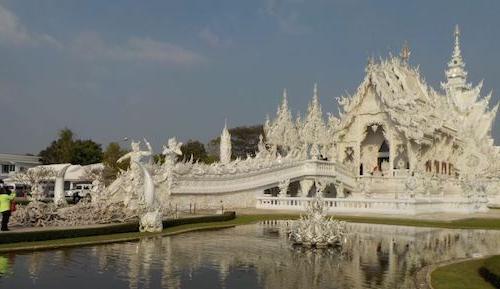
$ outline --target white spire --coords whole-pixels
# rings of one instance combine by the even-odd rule
[[[324,144],[326,137],[326,129],[325,124],[323,118],[322,109],[319,101],[317,84],[315,82],[313,92],[313,98],[308,107],[308,112],[301,129],[301,136],[304,143],[313,145],[312,152],[312,156],[316,157],[320,154],[319,150],[319,146]]]
[[[314,83],[313,94],[313,100],[314,102],[318,102],[318,92],[317,83]]]
[[[454,47],[452,57],[448,64],[448,68],[446,71],[447,82],[444,87],[450,92],[459,91],[463,91],[469,88],[467,81],[467,73],[465,70],[465,64],[462,57],[461,53],[460,42],[460,30],[458,25],[456,25],[454,33]]]
[[[231,160],[231,151],[232,147],[231,142],[231,136],[227,127],[227,119],[225,119],[225,123],[224,128],[222,131],[220,139],[220,162],[226,164],[230,162]]]
[[[286,88],[284,88],[283,93],[283,97],[281,107],[282,112],[283,111],[287,111],[287,113],[289,109],[288,109],[287,92]]]
[[[286,150],[295,147],[298,140],[298,134],[293,121],[292,115],[288,106],[287,95],[287,90],[284,88],[283,95],[282,103],[278,106],[276,118],[273,122],[266,121],[266,140],[271,144],[280,146]]]

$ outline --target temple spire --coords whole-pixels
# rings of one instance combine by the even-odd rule
[[[284,88],[283,92],[282,107],[282,111],[283,109],[288,110],[287,92],[286,88]]]
[[[225,119],[224,129],[222,131],[220,139],[220,162],[224,164],[230,163],[231,159],[231,152],[232,148],[231,141],[231,136],[227,127],[227,119]]]
[[[460,39],[461,33],[458,25],[456,24],[454,34],[454,47],[452,57],[448,64],[448,68],[446,71],[447,82],[445,88],[450,91],[463,91],[468,88],[467,81],[467,73],[465,69],[465,64],[462,57],[460,43]]]
[[[313,94],[313,102],[319,103],[317,102],[319,102],[318,95],[318,90],[317,83],[314,83]]]
[[[408,63],[410,55],[411,55],[411,51],[407,41],[406,40],[403,44],[403,46],[400,53],[400,56],[404,63]]]

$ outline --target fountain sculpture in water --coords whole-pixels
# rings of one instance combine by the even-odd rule
[[[328,217],[326,211],[325,202],[319,189],[316,195],[316,197],[306,205],[306,214],[301,216],[300,220],[296,222],[290,231],[288,236],[294,245],[299,245],[308,248],[322,248],[332,246],[334,247],[341,246],[346,242],[347,235],[346,224],[344,221],[337,220],[332,217]]]

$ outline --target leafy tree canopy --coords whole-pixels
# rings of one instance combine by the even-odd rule
[[[208,161],[208,157],[204,144],[197,140],[190,140],[181,145],[182,156],[179,158],[189,159],[193,158],[193,161],[206,162]]]
[[[103,164],[105,165],[104,176],[105,180],[111,180],[115,179],[117,175],[120,170],[126,170],[129,165],[129,159],[119,163],[116,162],[121,156],[125,155],[128,151],[124,149],[122,149],[118,142],[110,142],[103,153]]]
[[[91,140],[81,140],[79,139],[75,140],[75,134],[70,129],[66,128],[59,131],[59,138],[55,140],[46,148],[39,153],[39,155],[43,164],[69,163],[81,165],[86,165],[101,162],[102,160],[102,149],[100,144],[98,144]]]

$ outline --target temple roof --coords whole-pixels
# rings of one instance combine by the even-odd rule
[[[352,121],[356,113],[356,109],[361,103],[369,89],[374,89],[383,106],[382,110],[387,113],[389,117],[393,122],[397,130],[402,133],[408,138],[419,142],[423,140],[425,135],[431,135],[437,130],[447,125],[446,121],[438,111],[442,111],[443,106],[447,106],[446,98],[440,95],[427,85],[420,75],[419,71],[397,57],[392,57],[386,60],[381,60],[377,63],[370,61],[366,69],[366,75],[355,95],[348,97],[343,97],[339,99],[339,105],[343,110],[339,127],[341,129],[346,128]]]

